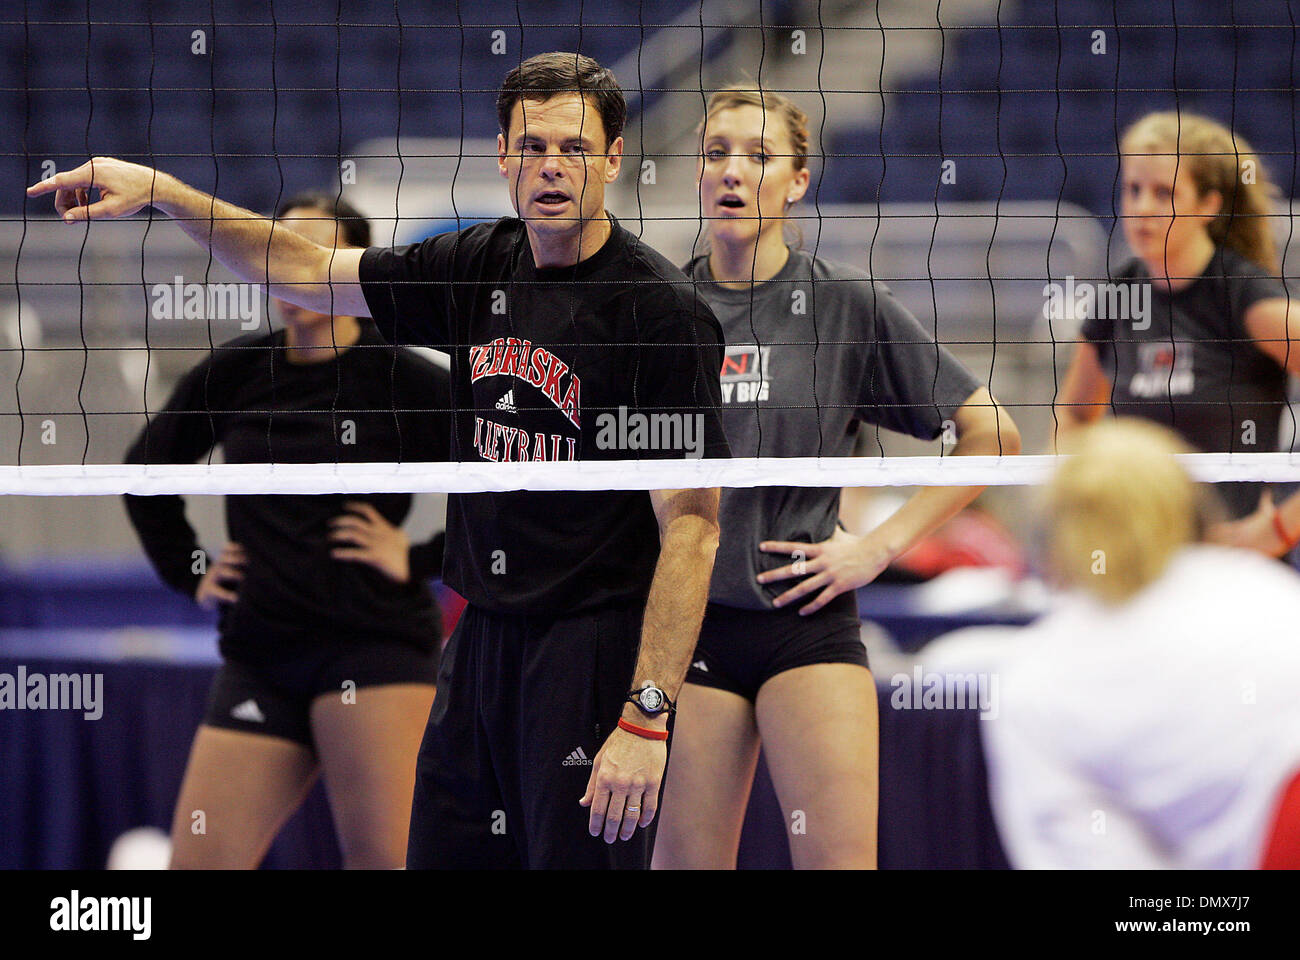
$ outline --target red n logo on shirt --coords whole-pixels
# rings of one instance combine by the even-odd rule
[[[721,368],[721,377],[743,375],[748,372],[749,362],[753,355],[749,353],[725,355]]]

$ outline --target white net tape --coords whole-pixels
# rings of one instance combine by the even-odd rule
[[[764,458],[594,461],[547,463],[383,463],[0,466],[0,494],[42,496],[140,494],[319,494],[338,493],[617,490],[777,486],[815,487],[1016,486],[1039,484],[1047,480],[1062,458],[1050,455],[1000,456],[849,458]],[[1271,483],[1296,480],[1300,453],[1195,454],[1179,457],[1194,477],[1203,482],[1262,481]]]

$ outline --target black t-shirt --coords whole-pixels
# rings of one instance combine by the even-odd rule
[[[462,461],[607,460],[729,455],[719,419],[722,334],[715,317],[677,268],[611,220],[612,234],[598,252],[572,267],[537,269],[522,220],[506,218],[396,249],[369,248],[359,264],[364,293],[380,332],[396,343],[435,345],[452,353],[453,456]],[[648,491],[457,493],[449,496],[445,581],[474,604],[498,612],[559,615],[646,598],[658,554],[658,529]],[[675,414],[698,426],[702,440],[693,450],[633,448],[601,429],[620,416]]]
[[[163,411],[155,413],[126,456],[129,463],[193,463],[220,445],[226,463],[419,462],[449,460],[450,421],[448,375],[434,364],[382,341],[370,321],[363,321],[360,340],[334,359],[315,363],[291,363],[284,352],[285,333],[243,337],[219,347],[181,380]],[[242,545],[248,557],[237,601],[221,611],[221,650],[228,656],[247,659],[286,658],[296,643],[314,644],[334,637],[343,641],[391,638],[431,650],[441,634],[437,610],[425,581],[442,563],[436,543],[411,549],[411,583],[400,586],[366,564],[332,559],[329,521],[344,513],[346,501],[368,502],[394,526],[406,519],[412,499],[410,494],[234,495],[225,498],[229,539]],[[127,496],[126,507],[151,561],[165,582],[192,597],[201,577],[192,555],[199,547],[180,496]]]
[[[1193,447],[1205,452],[1270,452],[1278,449],[1280,417],[1287,404],[1285,370],[1260,350],[1243,324],[1246,311],[1259,300],[1287,297],[1281,280],[1228,247],[1218,247],[1201,277],[1172,294],[1152,284],[1144,262],[1132,259],[1113,280],[1116,285],[1129,285],[1131,305],[1149,295],[1149,327],[1142,317],[1101,315],[1109,311],[1098,309],[1083,323],[1082,336],[1095,345],[1102,366],[1113,383],[1111,406],[1115,414],[1146,418],[1174,429]],[[1215,485],[1234,516],[1244,516],[1257,506],[1260,484],[1227,483]]]

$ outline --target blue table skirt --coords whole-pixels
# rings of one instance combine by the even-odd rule
[[[139,654],[151,650],[169,659],[97,660],[90,651],[103,648],[93,637],[59,632],[58,657],[39,655],[40,632],[33,631],[24,644],[7,643],[0,655],[0,672],[15,673],[20,662],[29,673],[102,672],[104,715],[90,722],[77,711],[0,709],[0,868],[101,868],[114,839],[132,826],[152,825],[168,830],[192,737],[201,717],[213,673],[211,634],[198,629],[163,642],[157,633],[127,631],[119,644]],[[891,688],[879,687],[881,733],[880,864],[884,868],[1006,867],[989,808],[976,710],[893,710],[889,702]],[[272,846],[265,865],[271,868],[328,868],[340,866],[340,856],[322,786],[318,785]],[[760,766],[742,839],[739,865],[749,868],[789,867],[784,821],[765,770]]]

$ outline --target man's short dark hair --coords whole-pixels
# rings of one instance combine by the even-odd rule
[[[296,209],[317,209],[333,217],[338,223],[342,241],[351,247],[365,248],[371,246],[371,226],[367,218],[348,202],[340,197],[321,191],[310,191],[296,194],[283,201],[277,207],[275,219],[281,219],[289,212]]]
[[[523,99],[545,102],[557,94],[567,92],[580,93],[593,102],[603,124],[607,147],[620,136],[626,122],[627,106],[623,93],[612,72],[590,57],[570,52],[549,52],[532,57],[510,71],[503,81],[497,100],[498,119],[502,135],[508,138],[510,121],[515,104]]]

